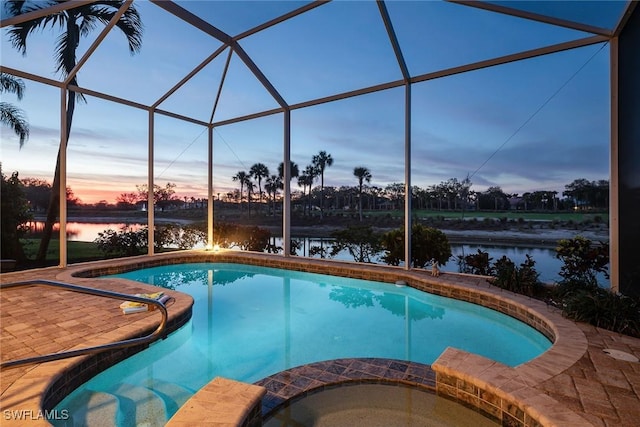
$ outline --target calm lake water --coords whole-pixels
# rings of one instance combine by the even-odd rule
[[[442,271],[458,272],[457,257],[477,253],[478,249],[488,252],[491,258],[495,261],[505,255],[518,265],[525,261],[527,253],[536,261],[535,268],[540,274],[540,280],[544,282],[552,282],[560,280],[559,272],[562,264],[560,260],[556,259],[554,249],[520,246],[509,246],[490,244],[451,244],[453,256],[447,264],[442,267]],[[66,225],[70,241],[92,241],[98,237],[98,233],[108,229],[123,230],[127,228],[136,230],[143,226],[137,223],[133,224],[119,223],[89,223],[71,222]],[[308,256],[309,247],[328,246],[331,239],[296,237],[294,238],[303,244],[298,252],[299,256]],[[335,259],[353,261],[352,257],[346,252],[338,254]],[[281,238],[275,238],[275,244],[281,246]],[[602,283],[606,284],[606,279],[601,278]]]

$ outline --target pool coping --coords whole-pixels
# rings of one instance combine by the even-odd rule
[[[446,350],[431,367],[436,373],[436,391],[445,396],[475,407],[482,411],[480,395],[499,398],[504,402],[506,415],[516,412],[518,425],[569,426],[568,421],[580,420],[581,426],[593,425],[535,387],[565,370],[577,362],[587,352],[587,340],[584,333],[572,322],[564,318],[558,310],[534,299],[499,289],[489,284],[485,277],[446,273],[434,278],[427,270],[408,270],[398,267],[364,264],[257,253],[230,251],[213,252],[201,251],[185,251],[173,253],[73,265],[65,269],[56,269],[55,279],[71,283],[84,282],[95,276],[126,271],[142,267],[189,262],[231,262],[342,276],[393,283],[400,280],[417,289],[482,305],[513,316],[529,324],[554,341],[553,346],[538,358],[514,368],[510,368],[484,358],[454,349]],[[80,363],[72,359],[33,366],[27,371],[23,379],[28,382],[37,377],[40,391],[37,403],[31,398],[28,405],[35,410],[52,409],[45,397],[52,393],[51,384],[71,367]],[[16,386],[25,387],[23,382],[18,381],[3,391],[3,410],[15,406],[15,402],[7,406],[5,397],[11,394]],[[19,408],[24,409],[25,402],[21,400]],[[122,333],[132,336],[131,329]],[[31,394],[38,391],[29,387]],[[496,412],[486,411],[490,416]]]

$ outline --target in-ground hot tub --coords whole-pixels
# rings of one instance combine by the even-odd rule
[[[414,427],[495,427],[500,425],[498,422],[485,417],[473,410],[424,390],[413,387],[394,384],[346,384],[339,387],[326,388],[298,399],[293,399],[266,419],[263,427],[297,426],[330,427],[349,427],[356,426],[379,427],[399,426]]]

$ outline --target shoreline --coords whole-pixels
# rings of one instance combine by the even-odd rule
[[[451,243],[462,244],[487,244],[549,248],[556,248],[558,240],[574,238],[578,236],[584,237],[595,243],[600,242],[609,242],[609,235],[608,230],[586,230],[563,228],[548,228],[540,227],[523,230],[506,227],[502,229],[487,230],[483,229],[455,229],[439,228],[447,237]],[[107,224],[146,224],[147,217],[125,216],[78,216],[72,215],[68,217],[68,223]],[[321,224],[314,225],[291,225],[291,238],[330,238],[332,231],[344,229],[344,226]],[[179,218],[155,218],[156,224],[171,224],[186,225],[197,222],[191,219]],[[268,230],[276,237],[281,236],[282,225],[259,225],[260,227]],[[384,233],[394,228],[380,227],[374,227],[375,232]],[[32,221],[43,221],[44,218],[35,217]]]

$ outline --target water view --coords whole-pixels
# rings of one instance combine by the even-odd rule
[[[457,261],[459,257],[475,253],[479,250],[488,252],[490,256],[494,261],[505,255],[518,265],[525,261],[527,253],[536,261],[536,269],[540,274],[540,280],[547,283],[555,282],[560,280],[559,272],[562,262],[556,258],[554,249],[550,248],[527,246],[516,246],[472,243],[474,244],[467,244],[451,243],[453,257],[442,267],[442,271],[457,272],[458,268]],[[137,230],[145,225],[138,223],[92,223],[68,222],[67,227],[69,240],[90,242],[97,238],[99,233],[107,229],[120,230],[128,229]],[[300,248],[297,252],[299,256],[314,256],[309,254],[310,247],[328,247],[332,239],[328,238],[306,237],[295,236],[294,239],[299,242]],[[333,259],[348,261],[354,261],[346,251],[342,251]],[[276,236],[273,241],[276,246],[282,246],[282,239]],[[373,261],[382,263],[379,258]]]

